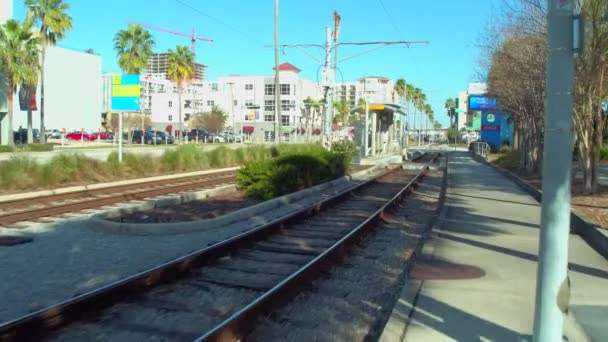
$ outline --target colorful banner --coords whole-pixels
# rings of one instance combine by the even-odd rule
[[[37,105],[36,98],[37,86],[29,86],[29,90],[27,86],[21,86],[19,92],[19,103],[21,111],[27,111],[29,107],[33,111],[37,111]],[[29,94],[29,99],[27,98]]]

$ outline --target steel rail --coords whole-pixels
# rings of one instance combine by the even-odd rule
[[[350,247],[367,231],[374,227],[374,223],[385,219],[385,213],[388,208],[399,203],[427,173],[430,167],[426,164],[421,171],[391,199],[353,230],[322,253],[309,262],[280,283],[222,322],[205,334],[199,337],[195,342],[210,341],[229,341],[242,340],[253,326],[257,318],[271,311],[278,306],[283,304],[304,284],[309,284],[311,279],[316,278],[317,274],[325,268],[332,258],[339,258],[345,254]],[[433,163],[439,155],[435,155],[428,164]]]
[[[8,200],[0,202],[0,211],[7,208],[12,209],[16,207],[24,207],[30,205],[36,205],[42,202],[53,202],[84,197],[88,197],[134,190],[140,190],[144,188],[149,188],[153,186],[161,186],[169,183],[173,184],[177,183],[188,182],[194,180],[198,180],[204,177],[211,176],[234,175],[234,171],[225,171],[221,172],[213,173],[203,175],[178,177],[164,180],[154,180],[132,184],[118,185],[104,188],[75,191],[66,192],[66,193],[46,195],[22,199]]]
[[[289,222],[314,215],[334,203],[352,194],[356,191],[372,183],[395,170],[388,170],[375,178],[365,181],[289,214],[271,221],[253,229],[168,262],[107,285],[13,320],[0,324],[0,341],[42,340],[51,332],[74,321],[80,320],[88,314],[101,310],[125,299],[132,295],[144,292],[161,284],[173,282],[186,275],[192,270],[213,262],[241,248],[249,246],[282,228]]]
[[[234,181],[234,174],[224,176],[201,178],[197,181],[181,182],[177,184],[149,189],[140,186],[138,192],[131,192],[121,193],[99,198],[88,198],[72,202],[50,205],[40,208],[29,208],[19,211],[0,213],[0,225],[4,225],[46,217],[53,216],[90,209],[97,208],[112,204],[133,200],[138,200],[157,196],[172,193],[198,189],[202,187],[213,186]]]

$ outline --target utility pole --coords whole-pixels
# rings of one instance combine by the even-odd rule
[[[274,42],[275,64],[275,110],[276,114],[275,135],[275,142],[280,144],[281,140],[282,130],[281,126],[282,124],[282,109],[280,97],[279,55],[278,23],[279,11],[279,0],[275,0],[274,5]]]
[[[331,30],[328,25],[326,28],[325,61],[325,64],[323,72],[323,85],[325,88],[325,93],[326,105],[324,134],[329,144],[331,133],[332,117],[333,107],[333,88],[335,84],[335,75],[331,66]]]
[[[547,0],[548,46],[547,50],[544,146],[542,180],[542,195],[543,193],[537,279],[534,336],[534,341],[562,341],[563,314],[558,306],[558,295],[560,288],[567,281],[568,243],[570,224],[570,212],[572,149],[573,140],[572,126],[574,74],[574,35],[573,30],[574,0]]]

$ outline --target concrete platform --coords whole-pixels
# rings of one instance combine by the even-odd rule
[[[541,206],[514,184],[487,166],[475,162],[465,152],[454,152],[449,155],[448,186],[444,216],[426,244],[408,281],[405,286],[381,337],[381,341],[523,341],[532,340],[540,215]],[[570,314],[565,320],[564,331],[570,341],[608,341],[608,294],[608,261],[595,252],[579,236],[571,235],[569,244],[570,276],[572,282]]]

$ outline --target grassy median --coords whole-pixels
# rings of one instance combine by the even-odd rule
[[[285,145],[276,146],[252,146],[233,149],[224,146],[220,146],[212,150],[205,150],[195,145],[184,145],[173,149],[169,149],[159,156],[153,156],[145,154],[123,153],[123,163],[118,163],[118,155],[114,152],[109,155],[106,161],[100,161],[89,158],[80,153],[62,153],[43,163],[39,163],[26,156],[15,156],[6,161],[0,162],[0,192],[33,191],[75,185],[80,185],[170,174],[246,165],[251,162],[275,159],[280,156],[303,154],[312,155],[318,157],[323,149],[320,145],[310,144]]]

